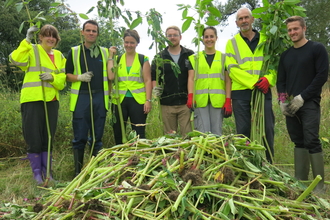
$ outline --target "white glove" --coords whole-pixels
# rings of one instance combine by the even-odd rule
[[[161,97],[161,96],[163,92],[163,87],[161,86],[157,86],[153,88],[153,94],[157,97]]]
[[[86,72],[80,75],[78,75],[77,80],[79,81],[86,82],[90,82],[92,77],[93,77],[93,72],[91,71],[87,72]]]
[[[34,33],[38,31],[40,29],[35,25],[33,26],[32,26],[27,30],[26,39],[28,42],[32,42],[31,41],[34,37]]]
[[[288,104],[290,103],[284,103],[280,102],[280,108],[283,115],[290,117],[294,117],[294,115],[290,113],[288,109]]]
[[[290,114],[294,114],[303,106],[304,102],[304,101],[300,94],[296,96],[290,101],[290,102],[288,106],[288,111],[289,109]]]
[[[53,74],[47,73],[41,73],[43,74],[39,74],[40,81],[41,80],[51,82],[55,81],[54,80],[53,76],[51,75]]]

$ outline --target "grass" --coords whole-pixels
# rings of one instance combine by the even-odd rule
[[[23,160],[26,156],[25,143],[22,135],[21,126],[21,120],[19,98],[19,94],[15,93],[0,93],[0,131],[2,135],[0,137],[0,201],[4,201],[23,205],[34,201],[42,196],[46,191],[35,186],[32,176],[32,172],[28,160]],[[73,134],[71,124],[71,118],[72,114],[69,110],[69,95],[61,95],[60,109],[57,132],[54,140],[53,161],[53,176],[57,180],[59,185],[72,180],[74,174],[73,157],[71,145]],[[284,171],[293,174],[293,145],[287,133],[284,116],[281,113],[275,97],[274,96],[273,107],[275,118],[275,164]],[[328,130],[330,123],[330,100],[325,97],[330,97],[330,92],[327,84],[323,92],[323,97],[321,105],[322,116],[320,130],[320,137],[324,148],[325,166],[325,177],[326,181],[330,181],[330,167],[329,163],[330,153],[330,130]],[[159,122],[158,113],[156,102],[153,102],[153,109],[148,116],[146,131],[148,139],[152,139],[162,136],[162,126]],[[104,147],[108,148],[114,145],[113,131],[110,125],[110,118],[108,116],[103,139]],[[234,118],[232,117],[224,120],[223,129],[223,134],[228,134],[235,133],[235,127]],[[85,162],[88,161],[89,150],[86,146]],[[329,189],[323,197],[330,198]]]

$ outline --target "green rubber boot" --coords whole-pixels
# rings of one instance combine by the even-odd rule
[[[314,189],[315,192],[319,193],[323,193],[324,191],[324,163],[323,154],[321,151],[320,153],[310,154],[310,158],[312,169],[314,179],[317,175],[319,175],[323,178],[322,179]]]
[[[308,180],[309,173],[310,167],[310,163],[309,152],[307,149],[303,148],[299,148],[295,147],[294,150],[294,164],[295,174],[295,178],[299,180]]]

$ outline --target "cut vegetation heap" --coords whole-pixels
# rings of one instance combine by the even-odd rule
[[[154,141],[134,139],[128,144],[118,145],[110,149],[104,149],[86,165],[82,172],[72,181],[66,187],[50,191],[34,208],[37,213],[30,212],[30,216],[36,219],[164,219],[310,219],[324,219],[330,216],[328,202],[311,194],[304,195],[305,187],[288,174],[280,170],[263,159],[265,148],[241,136],[233,135],[219,137],[209,134],[203,134],[192,131],[190,140],[173,139],[165,136]]]

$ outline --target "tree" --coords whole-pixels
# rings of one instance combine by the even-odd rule
[[[305,8],[307,10],[306,13],[307,17],[306,18],[307,27],[306,34],[307,38],[316,41],[323,43],[326,47],[327,51],[330,52],[330,24],[328,20],[326,18],[327,14],[329,14],[330,10],[330,6],[328,0],[302,0],[302,2],[301,6]]]
[[[311,40],[320,42],[324,44],[328,52],[330,53],[330,24],[326,18],[326,16],[330,11],[330,5],[328,0],[302,0],[298,5],[306,9],[306,19],[307,26],[306,37]],[[221,12],[222,16],[219,20],[220,22],[220,26],[224,27],[228,25],[227,21],[229,16],[235,14],[240,7],[245,6],[252,10],[261,6],[258,0],[229,0],[223,4],[223,3],[216,1],[215,5]],[[257,30],[260,30],[260,21],[256,20],[254,26]],[[277,2],[277,0],[269,0],[269,2],[273,4]]]

